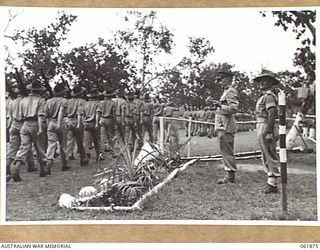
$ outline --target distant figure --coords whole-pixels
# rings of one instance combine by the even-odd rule
[[[153,104],[151,101],[151,99],[148,93],[144,95],[143,113],[143,137],[145,138],[147,132],[148,134],[149,141],[153,143],[154,140],[153,135],[152,120],[153,122]]]

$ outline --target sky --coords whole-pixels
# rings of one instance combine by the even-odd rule
[[[160,57],[162,62],[166,62],[175,65],[187,54],[188,37],[203,37],[209,40],[215,51],[207,61],[218,63],[226,62],[233,65],[235,70],[239,70],[249,74],[257,74],[263,67],[275,72],[286,70],[294,71],[298,69],[293,66],[293,56],[296,49],[299,45],[299,41],[295,39],[295,34],[289,31],[285,32],[282,28],[274,26],[275,19],[270,15],[263,17],[258,11],[263,9],[251,8],[217,9],[210,8],[194,9],[178,9],[169,8],[165,9],[157,9],[159,21],[173,32],[175,45],[172,55]],[[32,27],[40,27],[47,26],[58,16],[57,11],[63,10],[78,16],[77,20],[72,26],[67,39],[61,49],[65,51],[78,46],[97,41],[98,36],[109,40],[115,31],[125,28],[127,24],[122,20],[128,9],[110,9],[58,8],[1,8],[0,18],[1,30],[3,31],[9,19],[8,9],[12,9],[12,13],[21,13],[10,25],[4,34],[11,35],[15,29],[28,29]],[[8,38],[3,40],[13,54],[24,49],[19,47]],[[145,12],[146,9],[139,9]]]

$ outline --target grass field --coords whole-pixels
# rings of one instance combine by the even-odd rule
[[[260,192],[260,188],[265,184],[266,176],[261,166],[260,160],[238,161],[237,184],[217,185],[216,180],[225,175],[222,162],[198,162],[181,173],[157,194],[148,200],[143,211],[107,213],[103,212],[80,212],[62,209],[57,206],[58,198],[63,192],[76,196],[81,188],[92,184],[93,180],[92,176],[98,171],[95,163],[88,167],[79,167],[78,160],[70,161],[72,169],[66,172],[60,170],[60,159],[52,171],[52,175],[45,178],[39,178],[37,172],[28,174],[24,168],[21,173],[23,181],[19,183],[11,181],[7,183],[7,203],[6,220],[11,221],[76,220],[219,220],[299,220],[304,221],[317,220],[316,169],[316,153],[307,154],[301,153],[288,153],[288,207],[289,215],[285,217],[282,215],[280,194],[265,195]],[[216,138],[211,139],[197,136],[193,140],[192,155],[211,155],[218,154]],[[240,152],[258,149],[255,132],[242,132],[237,134],[235,145],[235,151]]]

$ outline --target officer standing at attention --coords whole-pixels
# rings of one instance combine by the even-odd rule
[[[47,131],[48,137],[48,145],[46,154],[47,164],[47,169],[51,174],[51,169],[54,159],[54,155],[56,148],[56,142],[59,142],[60,148],[60,153],[62,164],[61,170],[66,171],[70,168],[67,161],[66,154],[66,129],[65,118],[67,114],[67,103],[66,94],[68,90],[63,83],[58,83],[53,90],[54,98],[48,99],[45,105],[44,112],[45,117],[49,120]]]
[[[280,174],[278,168],[279,163],[277,158],[276,143],[278,139],[278,131],[275,126],[275,121],[277,117],[277,97],[272,90],[274,85],[279,84],[279,80],[277,80],[272,72],[267,70],[263,70],[260,76],[257,77],[253,80],[258,83],[261,91],[261,95],[256,104],[257,129],[257,133],[262,153],[262,162],[267,171],[268,178],[267,179],[267,184],[262,191],[266,194],[273,193],[277,193],[278,189],[277,185],[280,179]]]
[[[83,114],[83,108],[85,101],[82,96],[86,89],[80,85],[75,85],[70,94],[72,98],[68,100],[67,113],[68,120],[67,125],[67,141],[66,152],[67,156],[72,155],[74,143],[74,139],[75,139],[79,153],[80,157],[80,166],[88,165],[88,160],[84,149],[82,133],[83,125],[82,126]]]
[[[234,141],[236,130],[236,121],[234,115],[238,111],[239,101],[239,96],[238,92],[232,85],[234,74],[228,71],[219,71],[218,75],[216,80],[219,85],[224,91],[219,101],[216,105],[217,109],[215,117],[215,128],[217,135],[219,146],[220,151],[225,165],[225,169],[227,172],[227,177],[218,180],[218,184],[233,183],[235,182],[235,177],[236,165],[234,153]]]
[[[45,99],[41,97],[41,94],[45,89],[38,80],[36,80],[26,87],[32,92],[28,96],[22,99],[20,103],[20,116],[23,122],[20,132],[21,143],[18,151],[16,155],[14,163],[16,164],[11,167],[11,173],[13,180],[17,182],[22,180],[20,176],[20,170],[23,164],[26,163],[26,159],[28,154],[31,149],[33,142],[36,152],[38,161],[40,165],[40,177],[45,177],[48,173],[45,164],[45,155],[39,144],[39,136],[42,132],[42,126],[41,128],[43,117],[43,108],[45,104]]]

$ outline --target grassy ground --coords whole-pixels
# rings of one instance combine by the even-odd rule
[[[260,188],[265,184],[266,176],[261,167],[260,160],[238,161],[239,170],[237,176],[237,184],[217,185],[216,181],[225,174],[222,162],[199,162],[190,167],[179,175],[146,203],[143,211],[129,213],[125,212],[108,213],[98,212],[80,212],[61,209],[57,205],[59,197],[63,192],[76,196],[81,187],[91,185],[93,181],[92,176],[98,171],[95,163],[88,167],[82,168],[78,165],[78,161],[71,161],[71,171],[61,172],[58,159],[51,176],[44,178],[39,178],[37,173],[28,173],[23,169],[22,174],[23,181],[19,183],[11,182],[7,183],[7,207],[6,220],[11,221],[71,220],[187,220],[191,219],[196,220],[279,220],[283,219],[292,220],[317,220],[316,179],[316,153],[307,154],[297,153],[289,153],[288,158],[288,209],[290,213],[285,219],[282,215],[280,194],[265,195],[260,192]],[[236,152],[240,152],[259,149],[254,141],[256,132],[237,133],[236,142]],[[216,139],[197,137],[197,147],[192,149],[194,153],[207,151],[207,155],[217,154]]]

